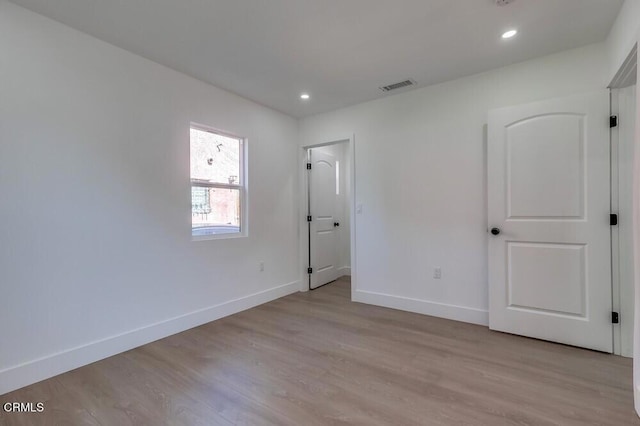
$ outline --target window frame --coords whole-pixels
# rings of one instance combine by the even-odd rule
[[[240,232],[194,236],[193,233],[193,211],[191,206],[191,241],[202,241],[228,239],[243,238],[248,236],[248,218],[247,173],[246,171],[248,139],[228,132],[219,130],[213,127],[191,122],[189,128],[189,160],[191,164],[191,139],[190,134],[192,129],[217,135],[235,139],[239,141],[239,184],[230,184],[205,182],[194,179],[191,175],[191,166],[189,169],[190,195],[194,187],[224,189],[234,189],[239,191],[240,216],[239,220]]]

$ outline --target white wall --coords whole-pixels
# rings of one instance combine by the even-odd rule
[[[0,0],[0,195],[0,323],[3,329],[0,347],[0,395],[4,392],[138,345],[299,289],[298,224],[297,120],[195,80],[100,41],[4,1]],[[249,237],[227,240],[192,242],[190,238],[189,121],[199,122],[249,138]],[[265,272],[259,273],[258,262],[265,261]]]
[[[612,80],[615,75],[640,37],[640,0],[625,0],[623,5],[606,41],[608,56],[608,83]]]
[[[338,206],[337,217],[341,226],[338,229],[338,252],[339,260],[338,267],[342,271],[341,275],[350,275],[350,207],[349,203],[350,197],[350,187],[349,183],[350,171],[350,151],[348,143],[339,143],[337,144],[325,146],[311,149],[312,153],[318,151],[334,156],[339,163],[340,172],[339,173],[340,179],[339,183],[340,189],[337,199]]]
[[[485,128],[488,109],[604,88],[607,82],[607,61],[605,45],[598,44],[538,59],[477,75],[304,119],[301,123],[301,143],[305,146],[337,139],[346,134],[355,134],[356,159],[355,187],[356,204],[363,206],[362,214],[356,214],[356,264],[357,288],[353,295],[356,300],[476,323],[486,324],[488,306]],[[442,280],[432,279],[434,267],[442,267]]]

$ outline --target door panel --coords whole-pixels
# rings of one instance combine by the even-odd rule
[[[309,175],[310,211],[312,218],[310,225],[310,259],[313,272],[310,276],[310,288],[316,288],[338,278],[338,242],[336,228],[333,224],[337,223],[336,212],[337,205],[336,184],[336,162],[335,157],[329,154],[315,150],[310,150],[312,168]]]
[[[570,315],[584,317],[585,313],[586,279],[586,246],[582,244],[550,244],[509,242],[507,264],[509,273],[508,278],[508,306],[534,311],[542,311],[553,312],[563,315]]]
[[[550,114],[521,121],[508,126],[506,132],[508,200],[508,218],[580,218],[584,216],[584,133],[584,116],[575,114]]]
[[[612,348],[611,299],[611,263],[609,215],[610,211],[609,114],[609,95],[607,91],[592,93],[493,110],[489,114],[488,173],[489,227],[500,229],[500,234],[489,236],[489,297],[491,329],[610,352]]]

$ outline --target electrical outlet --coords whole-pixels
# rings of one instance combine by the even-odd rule
[[[435,269],[434,267],[433,278],[436,279],[441,279],[442,277],[442,271],[440,267],[436,267]]]
[[[262,260],[259,264],[259,271],[262,272],[264,271],[264,263]]]

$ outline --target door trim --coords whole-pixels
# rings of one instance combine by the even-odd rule
[[[611,226],[612,250],[612,297],[613,311],[618,312],[620,316],[620,323],[614,325],[614,354],[631,358],[633,354],[633,345],[628,343],[633,341],[633,320],[635,315],[633,307],[633,302],[634,280],[633,273],[629,274],[629,266],[633,267],[633,250],[624,252],[624,247],[629,248],[628,234],[632,232],[631,219],[634,213],[627,208],[633,203],[633,195],[630,183],[625,178],[630,175],[623,175],[625,169],[621,162],[625,157],[625,153],[621,154],[622,144],[633,144],[633,128],[635,124],[628,119],[635,115],[630,114],[628,102],[629,94],[624,92],[628,87],[610,88],[611,114],[619,117],[618,125],[611,129],[610,135],[611,141],[611,212],[619,215],[618,226]],[[627,164],[627,168],[632,166]]]

